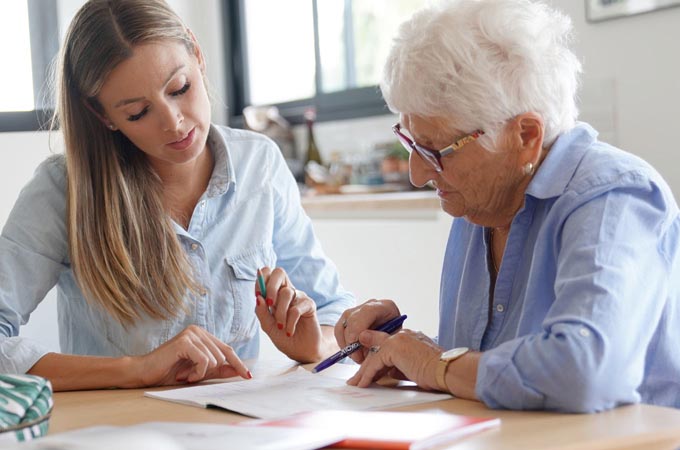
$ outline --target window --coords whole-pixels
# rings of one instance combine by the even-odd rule
[[[0,84],[3,93],[0,97],[0,131],[22,131],[39,129],[45,124],[51,113],[53,102],[46,87],[48,78],[50,64],[58,49],[58,29],[56,0],[14,0],[10,2],[3,2],[3,12],[0,16],[0,39],[1,53],[5,62],[11,61],[11,64],[5,64],[0,72]]]
[[[231,77],[227,91],[232,125],[242,125],[241,113],[245,106],[275,104],[292,123],[300,123],[305,109],[310,106],[316,106],[318,120],[338,119],[388,113],[377,86],[380,80],[382,68],[398,25],[424,4],[424,0],[255,0],[224,0],[224,16],[227,44],[227,61],[231,66]]]

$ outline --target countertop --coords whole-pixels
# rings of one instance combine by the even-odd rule
[[[343,217],[346,213],[351,216],[362,215],[374,215],[389,217],[396,213],[399,215],[436,217],[440,210],[440,202],[434,190],[382,193],[348,194],[315,195],[302,197],[302,204],[308,215],[317,217],[328,216],[336,216]]]

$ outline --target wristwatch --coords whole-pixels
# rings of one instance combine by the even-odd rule
[[[469,348],[465,347],[459,347],[443,352],[440,356],[436,372],[436,381],[438,386],[441,391],[446,392],[450,392],[446,384],[445,379],[445,375],[449,364],[457,359],[461,357],[469,351]]]

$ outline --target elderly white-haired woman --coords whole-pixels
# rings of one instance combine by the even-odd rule
[[[341,346],[358,339],[368,349],[352,356],[363,365],[349,383],[364,387],[388,372],[411,380],[425,388],[449,392],[459,397],[479,400],[493,408],[594,412],[637,401],[680,407],[680,352],[676,351],[680,326],[680,223],[678,207],[668,186],[654,169],[636,157],[598,140],[596,130],[577,121],[576,95],[581,65],[569,48],[571,25],[569,18],[540,2],[525,0],[448,0],[418,12],[400,28],[385,67],[382,91],[391,109],[401,115],[393,130],[410,153],[410,181],[418,187],[430,182],[437,188],[443,210],[454,216],[441,279],[439,334],[436,342],[416,331],[403,330],[393,336],[370,330],[401,313],[392,300],[373,300],[345,312],[334,331]]]

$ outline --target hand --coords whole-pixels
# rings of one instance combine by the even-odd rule
[[[348,309],[343,313],[335,327],[334,331],[337,342],[341,349],[353,342],[357,341],[360,333],[366,330],[373,329],[400,315],[400,311],[396,305],[392,300],[381,300],[371,299],[356,307]],[[368,346],[353,353],[350,357],[357,363],[362,363],[367,356]]]
[[[199,382],[206,379],[232,377],[238,375],[249,380],[252,376],[245,364],[241,361],[232,348],[202,328],[195,325],[190,325],[177,335],[148,354],[135,358],[140,371],[140,378],[143,386],[157,386]]]
[[[347,383],[359,387],[366,387],[381,378],[390,371],[396,371],[406,379],[414,382],[424,389],[431,390],[439,389],[436,382],[436,370],[440,356],[443,350],[430,339],[422,333],[409,330],[403,330],[396,334],[392,335],[377,331],[365,330],[359,336],[359,342],[369,351],[359,370]],[[398,374],[396,378],[402,378]]]
[[[265,281],[266,299],[262,296],[256,282],[255,291],[257,304],[255,311],[264,332],[269,336],[276,347],[290,358],[303,363],[318,361],[327,353],[326,349],[327,345],[316,315],[316,303],[302,291],[296,290],[283,269],[279,268],[272,270],[265,266],[261,271]]]

